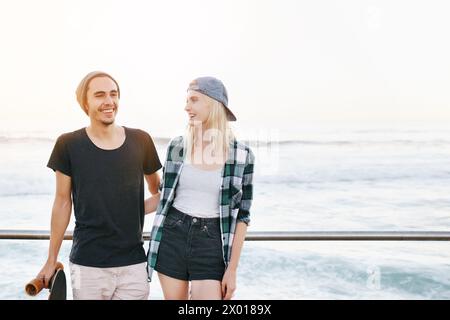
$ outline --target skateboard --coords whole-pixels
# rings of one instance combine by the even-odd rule
[[[66,300],[67,289],[66,284],[66,278],[63,267],[62,263],[58,262],[55,269],[55,272],[51,279],[50,279],[48,287],[46,287],[42,279],[35,278],[25,285],[25,291],[29,296],[35,296],[45,288],[49,289],[49,293],[48,300]]]

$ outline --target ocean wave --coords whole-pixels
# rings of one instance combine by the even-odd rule
[[[36,196],[49,196],[54,194],[51,192],[9,192],[5,191],[7,192],[0,192],[0,197],[4,198],[13,197],[17,197]]]
[[[298,243],[294,245],[284,244],[277,249],[263,248],[253,243],[245,243],[239,266],[238,288],[236,292],[236,299],[449,299],[450,284],[446,275],[446,266],[428,259],[440,256],[445,259],[449,254],[437,254],[429,251],[430,245],[415,247],[409,244],[393,245],[389,243],[367,244],[347,244],[328,245],[302,244]],[[40,267],[41,256],[48,248],[46,241],[8,241],[0,243],[0,257],[3,263],[11,267],[5,269],[0,278],[0,286],[5,289],[0,292],[0,299],[29,299],[14,280],[31,278]],[[59,257],[64,262],[69,260],[71,243],[65,241],[62,245]],[[151,294],[151,299],[162,295],[158,278],[156,276],[154,289]],[[71,284],[69,280],[68,285],[68,298],[71,299]],[[32,299],[42,299],[41,295]],[[404,253],[411,250],[413,254]]]
[[[320,170],[314,171],[308,170],[301,173],[300,170],[290,172],[286,168],[278,174],[266,174],[262,171],[257,171],[254,177],[254,184],[257,186],[261,184],[282,188],[295,186],[297,188],[320,188],[331,185],[338,189],[345,186],[369,185],[382,184],[403,186],[443,185],[450,186],[450,172],[445,172],[441,169],[434,172],[426,171],[418,172],[413,170],[409,170],[404,172],[396,172],[392,170],[377,172],[367,172],[360,168],[352,172],[345,170],[338,172],[326,170]],[[53,175],[49,174],[45,174],[33,176],[27,173],[19,173],[13,175],[7,174],[0,174],[0,197],[40,196],[51,195],[54,193],[54,182]]]
[[[270,298],[274,298],[278,296],[293,296],[297,298],[322,299],[384,299],[421,298],[436,299],[448,297],[449,282],[444,275],[446,270],[440,265],[435,264],[431,267],[426,267],[421,263],[424,255],[424,250],[415,252],[414,256],[401,255],[401,249],[396,256],[383,256],[383,251],[390,247],[379,244],[373,247],[369,255],[363,247],[353,246],[351,251],[344,255],[345,249],[350,245],[345,245],[338,251],[335,246],[328,248],[318,246],[318,252],[314,252],[307,246],[294,245],[299,249],[284,250],[263,249],[252,245],[252,251],[244,251],[240,268],[240,272],[243,276],[246,287],[250,288],[273,287],[271,291],[260,291]],[[273,281],[269,274],[278,274],[277,281]],[[278,292],[272,296],[272,291]]]
[[[275,145],[284,146],[306,145],[315,146],[313,145],[322,146],[361,146],[365,145],[376,146],[395,145],[402,146],[428,145],[439,146],[450,145],[450,140],[439,139],[429,140],[404,140],[398,139],[400,140],[281,140],[261,141],[249,140],[247,141],[243,140],[243,142],[247,142],[247,144],[254,147],[265,146],[271,146]]]
[[[444,181],[450,185],[450,174],[442,175],[438,173],[435,175],[429,175],[428,173],[418,174],[397,174],[393,173],[389,174],[385,173],[381,173],[378,175],[368,176],[350,177],[347,175],[336,176],[324,174],[318,174],[314,176],[308,175],[301,175],[293,173],[293,174],[261,175],[255,175],[254,179],[255,183],[259,183],[285,185],[303,185],[307,186],[312,184],[316,185],[335,184],[352,184],[359,183],[363,184],[384,183],[397,183],[401,184],[406,183],[412,183],[416,181],[419,186],[428,182],[435,184],[436,183],[441,183]]]
[[[54,143],[56,140],[58,136],[53,137],[41,136],[3,136],[0,135],[0,143],[6,144],[11,143],[26,143],[41,142]],[[168,143],[171,139],[170,138],[162,137],[153,137],[153,141],[157,144],[163,145]]]
[[[384,138],[362,139],[356,136],[349,139],[325,139],[327,138],[320,139],[316,138],[312,139],[260,139],[262,140],[248,139],[238,139],[252,147],[260,147],[277,145],[282,146],[308,145],[313,146],[338,146],[385,145],[433,145],[446,146],[450,145],[450,139],[438,138],[416,139],[396,139]],[[9,143],[21,143],[44,142],[55,142],[58,135],[52,137],[45,135],[0,135],[0,143],[6,144]],[[173,137],[165,137],[155,136],[152,137],[154,142],[159,145],[167,145]]]
[[[51,142],[55,141],[55,139],[46,137],[32,137],[24,136],[18,137],[4,136],[0,136],[0,143],[6,144],[11,143],[24,143],[43,142]]]

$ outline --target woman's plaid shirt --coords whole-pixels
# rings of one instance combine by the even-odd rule
[[[220,190],[220,201],[219,208],[221,223],[222,245],[223,256],[226,267],[230,260],[233,241],[237,223],[238,221],[242,221],[248,225],[250,221],[250,211],[253,195],[253,186],[252,184],[255,158],[253,153],[249,147],[235,140],[230,143],[228,158],[222,171],[222,182]],[[160,186],[161,199],[156,212],[153,225],[148,253],[148,277],[151,282],[152,273],[156,264],[159,246],[162,235],[165,218],[174,200],[176,187],[181,173],[184,162],[183,136],[175,138],[169,143]]]

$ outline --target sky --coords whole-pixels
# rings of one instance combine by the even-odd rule
[[[158,136],[172,136],[183,131],[187,118],[184,111],[186,88],[192,78],[206,75],[217,76],[228,88],[230,107],[238,118],[236,130],[285,130],[294,132],[303,126],[385,125],[389,126],[435,124],[446,126],[450,121],[450,44],[448,40],[450,4],[445,1],[388,1],[362,0],[335,1],[261,0],[121,1],[1,0],[0,5],[0,132],[53,130],[60,133],[88,125],[88,120],[75,101],[75,89],[82,77],[92,70],[103,70],[113,75],[122,87],[118,123],[147,130]]]

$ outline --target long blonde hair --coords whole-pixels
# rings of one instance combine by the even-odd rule
[[[208,118],[205,123],[205,132],[202,130],[196,132],[196,125],[188,124],[184,137],[184,148],[187,162],[194,163],[198,159],[194,155],[195,149],[194,151],[195,145],[200,138],[201,143],[205,140],[210,141],[210,145],[208,148],[212,153],[210,156],[220,155],[221,154],[225,156],[225,161],[228,154],[230,144],[235,138],[234,134],[229,124],[224,106],[219,102],[205,95],[206,99],[210,108],[210,112]],[[205,155],[202,147],[202,160]],[[202,136],[198,136],[200,132]]]

